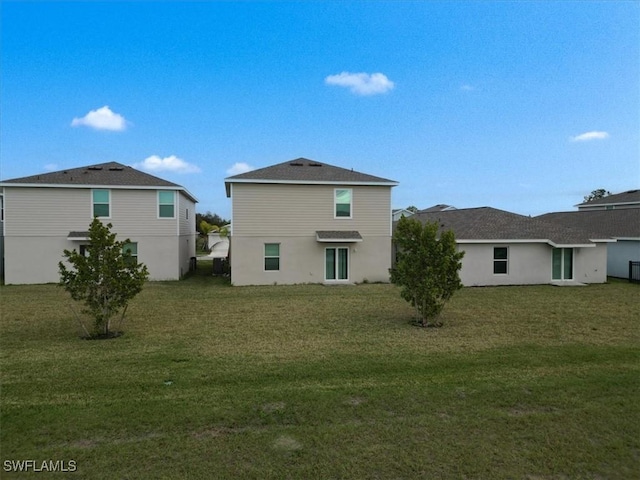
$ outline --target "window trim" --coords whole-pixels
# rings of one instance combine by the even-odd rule
[[[555,247],[552,249],[551,262],[551,280],[556,282],[567,281],[573,281],[575,277],[575,249],[571,247]],[[556,251],[560,252],[560,278],[554,278],[554,267],[553,258]],[[565,255],[569,250],[571,253],[571,277],[566,279],[565,275]]]
[[[96,218],[112,219],[112,200],[111,189],[97,188],[93,188],[90,193],[91,197],[90,208],[91,218]],[[108,200],[106,204],[109,210],[109,214],[106,216],[99,216],[95,215],[95,205],[105,205],[105,202],[94,202],[94,192],[98,191],[103,191],[107,192]]]
[[[334,219],[353,219],[353,188],[334,188],[333,211]],[[349,191],[349,216],[341,216],[337,215],[338,198],[337,191]],[[343,203],[339,205],[344,205]]]
[[[164,219],[169,220],[176,219],[177,202],[176,201],[176,192],[172,190],[157,190],[157,219]],[[161,216],[161,211],[160,206],[166,206],[170,204],[173,208],[172,216]],[[174,196],[171,204],[167,203],[161,203],[160,198],[162,193],[170,193]]]
[[[509,246],[493,246],[493,275],[509,275]],[[506,252],[506,258],[496,258],[496,249],[504,249]],[[496,272],[496,263],[503,264],[504,262],[506,272]]]
[[[125,252],[125,248],[130,245],[135,245],[135,254],[131,253],[131,257],[135,260],[136,264],[139,264],[139,256],[138,245],[139,245],[137,241],[131,241],[124,244],[123,243],[122,249],[123,253]]]
[[[263,272],[279,272],[281,265],[280,258],[281,260],[281,253],[280,248],[281,244],[278,242],[265,242],[263,245]],[[277,257],[278,261],[278,269],[267,269],[267,259],[272,259]],[[278,249],[278,256],[272,255],[267,255],[267,245],[277,245]]]
[[[324,263],[324,281],[331,283],[340,283],[349,282],[350,280],[351,267],[350,266],[350,248],[347,246],[334,246],[330,247],[326,247],[324,250],[323,265]],[[347,265],[346,263],[347,271],[347,278],[341,279],[342,278],[337,278],[331,279],[327,278],[327,250],[334,250],[334,265],[336,277],[338,277],[338,250],[346,250],[347,254]]]

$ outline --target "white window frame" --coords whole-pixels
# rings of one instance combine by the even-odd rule
[[[353,217],[354,202],[353,193],[353,188],[334,188],[333,211],[334,219],[352,219]],[[350,198],[350,216],[338,216],[337,213],[337,204],[338,206],[337,197],[337,191],[348,191]]]
[[[509,275],[509,263],[510,251],[509,247],[505,246],[493,246],[493,275]],[[506,272],[502,273],[496,273],[495,268],[496,262],[504,262],[506,266]],[[506,250],[506,259],[497,259],[495,255],[498,248]]]
[[[324,267],[324,281],[333,283],[334,282],[338,283],[343,282],[349,282],[350,275],[351,271],[350,258],[350,248],[345,246],[335,246],[331,247],[326,247],[324,251],[323,263]],[[336,274],[336,278],[338,276],[338,250],[347,250],[347,278],[343,279],[335,278],[336,279],[327,279],[327,250],[335,250],[334,261],[334,266]]]
[[[556,282],[561,281],[570,281],[574,280],[575,276],[575,249],[570,247],[555,247],[552,249],[551,262],[551,277],[552,281]],[[560,265],[560,272],[561,278],[553,278],[553,251],[560,251],[560,256],[561,260]],[[565,271],[565,251],[570,249],[571,253],[571,277],[566,279],[564,275]]]
[[[112,201],[111,189],[95,188],[96,189],[91,189],[90,194],[90,214],[92,219],[96,217],[94,213],[94,207],[96,204],[100,205],[104,205],[104,203],[99,203],[94,202],[94,192],[99,191],[106,191],[108,195],[108,202],[107,204],[109,208],[109,216],[98,216],[98,218],[111,219],[112,217],[112,212],[113,208]]]
[[[137,265],[139,263],[138,259],[139,257],[139,253],[138,249],[139,243],[136,241],[131,241],[129,242],[124,244],[123,247],[123,254],[125,250],[125,248],[129,245],[135,245],[135,249],[136,251],[135,255],[131,253],[131,257],[135,259]]]
[[[176,192],[169,190],[157,190],[157,218],[163,220],[171,220],[176,219],[177,209],[178,207],[176,199]],[[166,203],[160,203],[160,199],[161,193],[170,192],[173,196],[173,204],[172,202],[173,210],[173,215],[170,217],[160,215],[160,209],[161,205],[170,205]]]
[[[280,272],[281,268],[281,244],[278,242],[265,242],[263,245],[263,271],[268,273],[275,272]],[[278,269],[266,269],[266,258],[278,258]],[[278,245],[278,255],[276,256],[266,254],[266,245]]]

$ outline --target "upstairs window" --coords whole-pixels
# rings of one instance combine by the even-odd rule
[[[334,210],[335,218],[352,218],[352,189],[335,189],[334,194],[334,200],[335,208]]]
[[[493,266],[493,274],[508,274],[508,247],[494,247]]]
[[[92,211],[93,217],[110,217],[110,190],[100,189],[92,190]]]
[[[158,218],[175,218],[175,192],[171,191],[158,191]]]

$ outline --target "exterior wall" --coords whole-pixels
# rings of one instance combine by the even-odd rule
[[[623,209],[640,208],[640,203],[623,203],[621,204],[599,205],[587,206],[589,205],[583,206],[579,206],[577,210],[583,211],[606,210],[619,209]]]
[[[391,235],[391,187],[377,186],[303,185],[280,184],[232,184],[232,236],[308,236],[318,230],[358,230],[363,237],[369,235]],[[352,206],[352,218],[334,218],[334,192],[335,188],[351,188],[353,193]]]
[[[77,188],[43,188],[5,187],[5,284],[51,283],[59,280],[57,264],[62,258],[62,250],[76,248],[83,242],[66,240],[70,231],[87,231],[92,219],[91,189]],[[195,255],[195,219],[193,239],[187,234],[180,243],[178,219],[158,219],[157,190],[135,190],[111,189],[111,218],[100,219],[105,223],[112,223],[112,230],[121,241],[127,238],[138,243],[138,260],[148,266],[151,280],[175,280],[188,271],[190,257]]]
[[[26,284],[55,283],[59,282],[58,263],[63,260],[63,249],[77,249],[82,244],[88,242],[70,241],[64,236],[50,236],[45,238],[32,236],[26,237],[6,237],[6,243],[5,284]],[[171,259],[177,257],[177,237],[166,237],[132,236],[130,241],[138,243],[138,261],[148,266],[150,280],[176,280],[180,278],[180,272],[177,266],[177,262]]]
[[[629,261],[640,261],[640,240],[618,240],[617,242],[608,244],[607,249],[607,274],[614,277],[623,278],[628,278],[629,270]]]
[[[391,258],[388,253],[391,249],[391,238],[387,236],[367,237],[361,242],[353,243],[325,243],[317,242],[315,235],[303,237],[266,236],[262,237],[231,237],[231,246],[232,283],[237,286],[246,285],[317,283],[361,283],[365,281],[372,282],[388,282]],[[325,249],[332,247],[349,247],[349,277],[347,281],[325,282]],[[280,271],[264,271],[264,243],[280,243]]]
[[[234,285],[270,284],[325,283],[325,249],[329,247],[349,247],[349,283],[389,281],[391,241],[391,187],[364,186],[262,184],[232,184],[232,232],[230,240],[230,250],[232,281]],[[363,242],[349,243],[323,243],[316,240],[317,230],[358,231],[363,238]],[[336,188],[352,188],[352,218],[334,218],[334,192]],[[280,270],[276,272],[264,270],[264,243],[280,243]]]
[[[196,247],[197,237],[195,221],[195,203],[179,192],[177,198],[177,203],[179,239],[179,255],[178,259],[179,265],[179,277],[185,275],[189,270],[191,258],[196,256]]]
[[[537,243],[486,244],[460,243],[457,249],[465,251],[460,274],[462,283],[466,286],[548,284],[552,282],[552,248],[549,244]],[[574,267],[573,280],[584,283],[602,283],[606,281],[606,245],[597,243],[595,247],[574,248]],[[508,274],[493,274],[493,251],[494,247],[508,247]]]

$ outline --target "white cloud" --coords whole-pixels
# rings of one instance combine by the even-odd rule
[[[157,155],[153,155],[148,157],[143,161],[134,165],[134,168],[136,168],[152,172],[162,172],[166,171],[178,173],[198,173],[202,171],[198,166],[191,164],[174,155],[162,158]]]
[[[58,164],[53,163],[49,163],[45,165],[44,166],[44,170],[50,172],[57,171],[59,168]]]
[[[244,162],[237,162],[232,166],[225,171],[229,175],[235,175],[248,172],[254,170],[255,168]]]
[[[574,142],[580,142],[596,140],[604,140],[610,137],[609,133],[602,131],[589,131],[591,132],[586,132],[576,136],[571,137],[570,140]]]
[[[127,122],[123,116],[112,111],[108,105],[94,110],[92,110],[83,117],[79,118],[74,118],[71,123],[71,126],[75,127],[80,126],[86,126],[98,130],[122,131],[126,129]]]
[[[471,85],[467,84],[463,84],[462,86],[461,84],[460,90],[465,91],[474,91],[475,89],[475,87]]]
[[[339,74],[325,77],[325,84],[349,88],[352,93],[363,96],[381,94],[392,90],[395,86],[394,82],[388,79],[386,75],[379,73],[367,74],[369,73],[357,73],[343,72]]]

